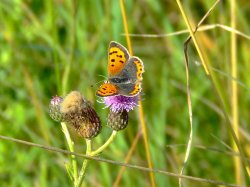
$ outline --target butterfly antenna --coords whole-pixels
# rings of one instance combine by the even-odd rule
[[[100,83],[104,82],[104,80],[100,80],[102,81],[99,81],[94,84],[95,86],[100,84]]]
[[[107,80],[109,78],[103,75],[99,75],[97,76],[102,77]]]

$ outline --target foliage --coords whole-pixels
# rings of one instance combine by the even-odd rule
[[[0,95],[0,131],[3,135],[60,148],[67,149],[67,145],[59,124],[50,119],[48,113],[49,100],[55,95],[64,95],[72,90],[79,90],[87,99],[91,101],[100,116],[104,126],[102,132],[95,140],[95,144],[99,145],[109,137],[111,130],[105,127],[107,112],[100,103],[96,102],[95,91],[107,75],[107,50],[109,42],[113,40],[126,45],[122,18],[119,1],[109,1],[33,0],[0,0],[0,51]],[[130,32],[141,35],[131,37],[134,54],[143,60],[145,68],[142,100],[146,123],[148,130],[148,140],[154,167],[175,173],[179,173],[183,163],[187,142],[190,130],[186,92],[186,78],[184,64],[183,45],[188,35],[188,31],[184,34],[165,37],[159,35],[187,29],[175,1],[138,1],[126,0],[125,5]],[[222,107],[218,100],[218,95],[205,73],[195,49],[191,43],[189,51],[194,133],[192,150],[184,173],[188,175],[231,183],[235,183],[233,155],[225,153],[232,152],[225,144],[232,146],[232,139],[225,120],[222,114]],[[0,145],[0,176],[1,186],[72,186],[64,165],[69,162],[69,157],[58,153],[54,154],[41,149],[1,140]],[[215,24],[230,26],[230,3],[220,2],[206,20],[204,24],[214,24],[215,28],[198,33],[205,52],[211,62],[211,68],[215,74],[220,95],[225,103],[227,115],[231,117],[231,65],[230,32]],[[239,96],[238,105],[241,143],[244,149],[249,153],[249,88],[250,80],[248,74],[250,67],[249,38],[250,28],[248,20],[250,8],[245,0],[237,1],[237,29],[248,34],[248,38],[241,36],[237,36],[237,55]],[[113,160],[123,162],[140,129],[136,111],[130,113],[128,127],[118,135],[110,147],[103,152],[101,156]],[[91,161],[87,170],[85,181],[86,186],[112,186],[121,167],[113,165]],[[213,3],[212,1],[183,1],[183,5],[192,23],[198,23]],[[122,176],[119,186],[150,186],[148,173],[127,168]],[[141,136],[129,163],[147,166],[144,144]],[[178,179],[160,174],[155,174],[157,186],[178,186]],[[85,142],[74,134],[75,152],[83,153],[86,147]],[[183,180],[186,186],[214,186],[208,183],[202,183],[189,180]],[[157,34],[157,37],[147,37],[140,34]],[[205,149],[198,148],[205,145]],[[79,157],[78,162],[82,162]]]

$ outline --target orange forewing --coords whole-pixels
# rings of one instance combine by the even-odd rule
[[[108,57],[108,74],[109,82],[107,82],[101,85],[97,91],[96,94],[101,97],[111,96],[116,95],[135,96],[141,92],[141,88],[142,74],[144,72],[144,68],[143,63],[138,57],[131,57],[128,52],[126,48],[120,44],[116,42],[112,41],[109,46]],[[120,76],[122,75],[124,76],[124,74],[120,74],[124,69],[127,74],[128,77],[124,77],[126,78],[124,79],[128,78],[130,81],[126,82],[112,82],[113,77],[114,78],[122,80],[123,77]],[[131,81],[135,81],[133,82],[129,82]]]
[[[117,87],[114,85],[110,83],[104,83],[104,85],[103,83],[97,91],[96,94],[99,96],[103,97],[117,95],[118,93]]]
[[[120,45],[120,46],[115,45],[115,43],[111,43],[110,46],[108,56],[108,75],[111,76],[117,75],[123,68],[125,65],[127,61],[129,56],[127,51],[124,47]]]

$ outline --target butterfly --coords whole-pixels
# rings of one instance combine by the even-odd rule
[[[130,97],[138,95],[142,90],[141,86],[142,82],[142,74],[144,71],[144,66],[142,60],[135,56],[131,56],[126,48],[120,44],[116,42],[112,41],[109,45],[108,56],[108,80],[100,86],[96,93],[97,96],[104,97],[117,95],[121,95]]]

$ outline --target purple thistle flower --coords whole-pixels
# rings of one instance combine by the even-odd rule
[[[55,97],[54,95],[50,101],[50,104],[54,106],[56,105],[60,105],[60,104],[63,100],[63,98],[56,95]]]
[[[116,113],[120,112],[121,111],[126,110],[128,113],[131,109],[132,111],[136,105],[137,107],[139,98],[138,96],[130,97],[125,96],[121,95],[117,95],[115,96],[103,97],[102,102],[107,106],[105,107],[110,107],[110,110]]]

